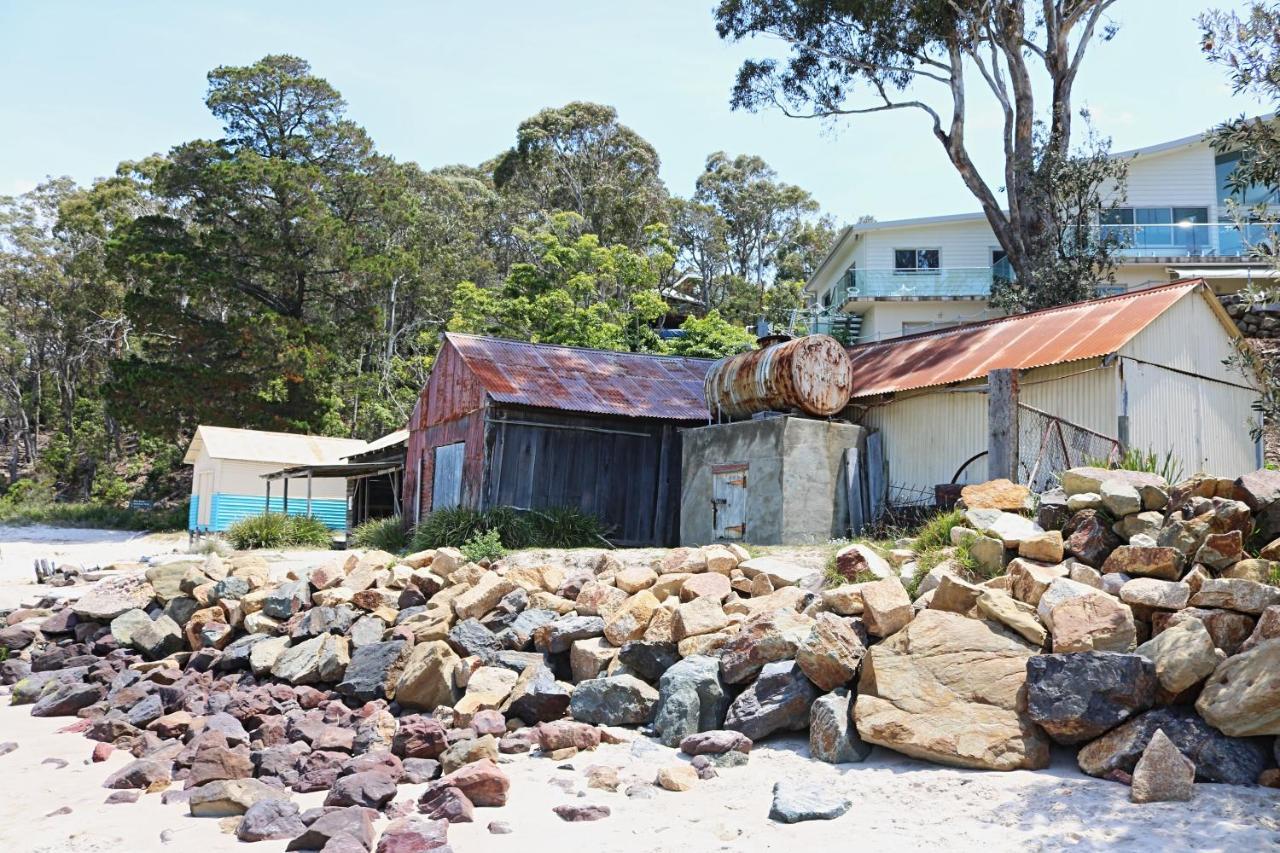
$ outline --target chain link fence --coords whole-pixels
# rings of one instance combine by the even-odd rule
[[[1115,439],[1019,402],[1018,406],[1019,456],[1019,480],[1038,493],[1057,486],[1060,473],[1070,468],[1092,464],[1105,465],[1118,461],[1122,455],[1119,442]]]

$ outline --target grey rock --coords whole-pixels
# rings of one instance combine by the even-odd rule
[[[1063,654],[1046,654],[1028,657],[1026,689],[1028,716],[1037,723],[1059,744],[1077,744],[1094,739],[1155,704],[1157,686],[1154,663],[1138,655],[1100,651]]]
[[[501,645],[496,635],[482,624],[479,620],[472,618],[458,623],[448,632],[447,641],[452,649],[461,657],[476,656],[487,662],[500,650]]]
[[[802,673],[793,659],[766,664],[757,679],[731,703],[726,716],[723,728],[742,732],[755,742],[777,731],[799,731],[808,727],[810,708],[819,693]]]
[[[572,617],[562,617],[538,628],[532,633],[535,646],[539,651],[557,653],[568,651],[574,641],[594,637],[603,636],[605,623],[603,618],[596,616],[576,616]]]
[[[516,717],[530,725],[540,722],[550,722],[563,716],[571,704],[570,688],[556,680],[550,668],[543,664],[535,664],[527,668],[515,685],[503,710],[510,717]]]
[[[379,814],[375,810],[358,806],[351,806],[327,811],[307,826],[306,830],[291,841],[286,847],[286,851],[305,850],[322,850],[332,840],[346,836],[362,845],[365,852],[372,848],[375,833],[373,822]]]
[[[770,819],[789,824],[812,820],[832,820],[845,814],[852,805],[850,801],[831,789],[830,785],[825,783],[785,780],[774,783],[773,800],[769,815]]]
[[[686,737],[698,732],[721,729],[729,706],[729,696],[721,674],[719,661],[709,656],[695,655],[685,658],[665,669],[659,680],[658,700],[654,715],[654,728],[658,741],[674,748]]]
[[[214,604],[222,600],[237,600],[248,594],[251,590],[249,582],[245,578],[229,576],[218,581],[210,592],[209,597],[210,603]]]
[[[570,715],[578,721],[608,725],[639,725],[647,723],[652,719],[659,694],[652,686],[631,675],[619,675],[580,682],[573,691],[570,704]]]
[[[309,607],[311,602],[309,582],[304,579],[283,583],[266,596],[263,602],[262,612],[266,615],[273,618],[283,620],[289,619],[295,614]]]
[[[305,831],[306,827],[301,821],[298,805],[291,800],[269,799],[252,804],[245,812],[236,832],[238,840],[249,842],[290,839]]]
[[[324,802],[324,806],[361,806],[380,810],[396,796],[396,782],[391,773],[384,770],[367,770],[338,778],[331,788]]]
[[[828,763],[850,763],[864,761],[871,751],[871,746],[860,739],[852,720],[851,697],[848,690],[841,688],[817,699],[810,708],[809,742],[811,758]]]
[[[644,680],[652,682],[658,681],[667,670],[681,660],[675,643],[667,643],[643,641],[632,641],[623,645],[618,654],[619,662]]]
[[[362,702],[388,698],[388,689],[393,690],[404,664],[409,650],[404,640],[391,640],[367,645],[356,649],[347,666],[342,680],[337,686],[337,691],[343,696]]]

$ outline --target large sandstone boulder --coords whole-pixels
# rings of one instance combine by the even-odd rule
[[[1196,708],[1210,725],[1233,737],[1280,734],[1280,638],[1261,642],[1246,652],[1233,656],[1218,665],[1197,700]]]
[[[128,611],[137,609],[144,610],[152,603],[156,592],[144,575],[140,574],[111,577],[98,581],[72,605],[72,609],[81,620],[90,621],[109,622]]]
[[[855,708],[855,723],[862,739],[915,757],[955,766],[989,769],[1039,769],[1049,765],[1049,741],[1024,711],[1022,698],[1028,660],[1035,652],[1025,644],[982,622],[944,611],[925,610],[896,635],[872,647],[864,659]]]
[[[431,710],[440,705],[452,705],[456,697],[454,685],[454,673],[460,661],[448,644],[442,641],[431,641],[415,645],[403,669],[395,688],[395,698],[398,703],[407,708]]]
[[[1175,695],[1195,685],[1213,673],[1218,664],[1220,652],[1215,648],[1212,638],[1201,621],[1197,619],[1188,619],[1164,631],[1151,640],[1137,647],[1135,653],[1153,662],[1160,685],[1171,695]]]
[[[790,609],[779,609],[757,615],[744,623],[740,631],[725,644],[720,656],[722,673],[725,681],[732,684],[744,682],[756,675],[764,665],[770,662],[794,658],[799,648],[807,639],[814,620]]]
[[[866,649],[861,639],[846,620],[830,613],[821,613],[817,617],[808,635],[797,650],[796,659],[803,672],[820,690],[830,691],[848,683],[855,678]]]

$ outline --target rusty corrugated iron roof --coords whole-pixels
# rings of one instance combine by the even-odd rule
[[[1204,283],[1198,279],[1175,282],[1125,294],[879,342],[858,345],[848,348],[853,365],[853,398],[938,386],[985,377],[992,368],[1026,369],[1109,355],[1117,351],[1178,300]]]
[[[557,345],[539,344],[447,332],[446,341],[452,345],[492,399],[501,402],[573,412],[671,420],[706,421],[709,417],[703,390],[704,378],[713,360],[599,350]]]

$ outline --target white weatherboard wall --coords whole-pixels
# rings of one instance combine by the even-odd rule
[[[278,471],[293,463],[253,462],[210,457],[203,448],[193,465],[192,509],[189,518],[189,529],[222,531],[241,518],[262,513],[266,506],[266,484],[261,475]],[[346,505],[346,480],[341,478],[312,478],[312,513],[334,529],[345,527]],[[290,515],[305,515],[307,510],[307,487],[305,479],[290,480],[288,511]],[[282,481],[273,481],[270,510],[278,513],[284,510]],[[209,480],[208,495],[202,495],[202,478],[207,476]]]
[[[1001,316],[1002,312],[990,308],[985,301],[940,301],[884,301],[872,303],[865,311],[859,340],[864,342],[899,337],[914,331],[909,327],[904,330],[904,324],[915,323],[941,324],[949,322],[970,323]]]
[[[1259,467],[1256,446],[1250,434],[1254,416],[1251,407],[1257,395],[1242,376],[1222,364],[1231,352],[1233,336],[1199,291],[1193,290],[1154,320],[1107,363],[1097,358],[1025,370],[1020,377],[1020,402],[1112,438],[1119,438],[1119,417],[1128,411],[1130,447],[1146,452],[1173,452],[1185,476],[1200,472],[1232,477]],[[921,491],[948,482],[967,459],[987,449],[987,395],[979,390],[985,379],[959,387],[906,391],[886,403],[867,408],[859,422],[883,432],[891,485]],[[970,464],[958,482],[981,482],[987,478],[985,456]]]

